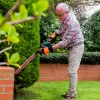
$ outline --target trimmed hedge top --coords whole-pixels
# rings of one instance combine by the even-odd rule
[[[58,63],[67,64],[68,62],[68,57],[67,53],[50,53],[49,55],[45,55],[40,57],[40,63]],[[81,64],[100,64],[100,52],[84,52],[82,59]]]

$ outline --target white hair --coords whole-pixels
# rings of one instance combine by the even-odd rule
[[[56,6],[59,7],[61,7],[65,12],[68,11],[69,11],[68,5],[65,3],[60,3]]]

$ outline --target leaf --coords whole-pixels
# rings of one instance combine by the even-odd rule
[[[34,3],[32,5],[33,9],[33,13],[36,17],[37,16],[36,13],[36,4]]]
[[[28,16],[28,12],[25,6],[23,5],[21,5],[20,8],[20,18],[22,19],[26,19]]]
[[[21,28],[23,28],[23,25],[19,24],[15,24],[17,25]]]
[[[12,16],[11,14],[11,20],[16,21],[16,20],[20,20],[20,13],[15,12]]]
[[[10,54],[7,52],[5,52],[7,59],[8,63],[9,62]]]
[[[10,59],[9,62],[12,63],[17,63],[19,60],[19,53],[16,53],[12,54]]]
[[[16,28],[13,26],[11,27],[10,28],[8,32],[8,38],[7,36],[8,40],[9,41],[10,41],[14,43],[18,43],[19,41],[18,35],[20,35],[16,32]]]
[[[10,26],[8,33],[8,37],[12,36],[16,36],[16,29],[13,25],[11,28]]]
[[[37,1],[36,10],[36,11],[41,12],[45,12],[43,11],[47,10],[49,5],[47,1],[42,0],[38,2]]]
[[[41,15],[46,17],[46,14],[45,13],[41,13]]]
[[[0,35],[6,35],[6,32],[2,30],[0,30]]]
[[[19,42],[19,38],[14,36],[12,36],[8,38],[8,41],[15,43],[18,43]]]
[[[17,66],[15,67],[21,68],[21,65],[12,63],[8,63],[8,65]]]
[[[1,26],[3,27],[0,27],[2,31],[8,32],[10,30],[8,29],[12,27],[13,26],[7,23],[5,23]]]
[[[0,25],[5,19],[0,12]]]

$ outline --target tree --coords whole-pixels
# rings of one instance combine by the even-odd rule
[[[86,6],[90,6],[91,8],[89,9],[93,8],[91,7],[99,4],[99,2],[95,0],[70,0],[69,4],[72,9],[77,17],[81,25],[82,25],[85,23],[83,22],[87,20],[86,15],[86,13],[84,13],[88,10],[86,10]]]

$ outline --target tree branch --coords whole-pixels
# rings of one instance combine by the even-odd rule
[[[6,13],[5,17],[6,19],[1,23],[0,27],[8,20],[10,19],[11,12],[12,14],[20,5],[22,0],[17,0],[11,9]]]
[[[8,22],[8,23],[13,25],[14,24],[19,24],[20,23],[29,21],[39,19],[38,17],[28,17],[28,18],[24,20],[20,20],[13,22]]]
[[[5,16],[7,21],[8,20],[10,19],[11,12],[12,13],[20,6],[21,2],[21,0],[17,0],[11,9],[7,12]]]
[[[0,43],[9,41],[6,39],[3,40],[0,40]]]
[[[12,44],[11,46],[4,49],[0,51],[0,54],[12,48]]]
[[[7,65],[9,63],[5,62],[0,62],[0,68],[1,66],[2,65]]]

